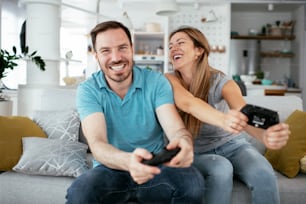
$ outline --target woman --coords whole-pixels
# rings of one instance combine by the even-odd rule
[[[195,156],[194,164],[201,172],[205,178],[206,188],[205,195],[206,203],[223,203],[227,204],[231,202],[231,197],[233,181],[233,176],[236,176],[249,187],[252,193],[252,203],[263,204],[279,203],[278,185],[274,173],[273,169],[267,160],[239,134],[244,130],[262,142],[267,148],[274,149],[278,149],[286,145],[290,133],[288,125],[283,123],[277,124],[265,130],[247,125],[247,117],[239,111],[246,103],[237,84],[221,72],[209,66],[208,61],[209,51],[209,45],[207,40],[203,34],[198,29],[191,27],[181,27],[171,33],[169,39],[169,56],[175,72],[166,74],[173,87],[175,102],[187,127],[193,134],[195,140],[194,144]]]

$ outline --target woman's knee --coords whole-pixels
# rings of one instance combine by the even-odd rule
[[[219,155],[210,154],[204,155],[206,154],[202,155],[197,155],[195,158],[194,165],[205,177],[209,176],[213,176],[221,178],[231,178],[232,180],[233,174],[233,167],[230,161],[226,158]]]

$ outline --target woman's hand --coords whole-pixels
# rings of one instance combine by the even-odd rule
[[[248,124],[247,125],[248,118],[244,114],[239,111],[232,109],[227,112],[229,113],[224,114],[224,116],[221,128],[231,133],[237,134],[244,130],[246,128]]]
[[[286,145],[289,138],[291,131],[290,133],[289,125],[284,123],[280,123],[278,124],[277,124],[268,128],[267,130],[263,131],[263,136],[262,140],[265,145],[268,149],[275,149],[273,150],[279,149],[285,146]]]

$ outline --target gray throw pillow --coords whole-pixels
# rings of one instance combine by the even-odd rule
[[[20,159],[17,164],[12,168],[17,172],[34,175],[66,176],[77,177],[84,173],[88,168],[86,160],[87,145],[82,143],[62,140],[56,139],[52,139],[33,137],[22,137],[23,149],[23,153]]]
[[[80,121],[79,116],[76,110],[74,109],[69,109],[71,110],[57,111],[35,111],[33,119],[33,121],[37,123],[44,131],[48,136],[49,139],[59,139],[71,141],[78,141]]]

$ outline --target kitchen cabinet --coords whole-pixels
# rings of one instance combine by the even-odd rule
[[[164,54],[159,51],[159,50],[164,48],[164,33],[160,32],[136,32],[132,34],[134,35],[133,36],[134,50],[136,55],[147,56],[155,56],[157,55],[160,56]]]
[[[167,63],[166,60],[164,53],[165,41],[165,34],[162,32],[134,32],[133,35],[134,53],[135,51],[134,60],[136,65],[143,68],[149,68],[163,73],[165,71],[164,68],[165,63]]]

